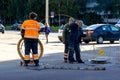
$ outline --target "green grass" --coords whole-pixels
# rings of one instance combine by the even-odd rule
[[[5,25],[5,29],[7,30],[11,30],[11,25]]]
[[[52,26],[50,27],[51,31],[52,32],[57,32],[59,28],[59,26]],[[11,25],[5,25],[5,29],[7,30],[11,30]]]
[[[59,26],[53,26],[55,27],[51,26],[51,28],[50,26],[51,32],[57,32],[59,28]]]

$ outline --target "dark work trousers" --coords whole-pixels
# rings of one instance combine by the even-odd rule
[[[33,55],[38,54],[38,39],[32,39],[26,38],[24,39],[25,47],[25,55],[30,55],[30,51],[32,50],[32,53]],[[35,59],[34,61],[36,65],[37,64],[39,63],[39,59]],[[24,61],[27,63],[29,63],[29,60],[26,60],[28,61]]]
[[[64,48],[65,46],[64,51],[64,60],[67,60],[68,59],[68,55],[69,45],[68,44],[64,44]]]
[[[69,45],[68,44],[64,44],[65,46],[64,53],[68,53],[69,47]]]
[[[74,53],[75,51],[76,59],[78,62],[81,61],[80,56],[80,51],[78,37],[78,25],[76,23],[72,23],[70,26],[70,30],[69,43],[69,54],[68,58],[70,62],[73,62],[74,57]]]
[[[77,43],[73,41],[74,42],[69,43],[69,56],[68,57],[69,61],[73,61],[74,59],[74,51],[75,53],[76,59],[77,61],[81,61],[80,54],[80,50],[79,43]]]
[[[74,48],[75,52],[76,58],[77,61],[81,61],[81,58],[80,51],[81,53],[80,48],[79,46],[81,45],[78,43],[77,44],[76,43]]]

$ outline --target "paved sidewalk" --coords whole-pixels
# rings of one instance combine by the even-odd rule
[[[46,42],[46,40],[44,35],[42,33],[39,38],[41,41],[43,45],[44,49],[43,55],[41,59],[40,60],[40,64],[44,64],[44,68],[46,65],[49,69],[50,67],[53,68],[67,68],[67,66],[70,70],[70,68],[72,69],[76,69],[74,68],[78,69],[82,68],[85,69],[90,68],[91,70],[92,66],[94,70],[95,67],[104,67],[113,66],[114,62],[107,64],[92,64],[87,60],[91,58],[92,57],[87,55],[87,59],[84,59],[84,55],[82,55],[82,57],[85,63],[86,64],[80,64],[76,63],[72,64],[66,63],[63,62],[63,56],[64,44],[59,41],[56,33],[50,33],[49,37],[49,41],[47,45]],[[3,34],[0,35],[1,37],[1,41],[0,39],[1,47],[0,45],[1,49],[0,53],[1,55],[1,59],[0,61],[13,60],[19,59],[20,61],[20,58],[17,52],[17,44],[20,38],[21,38],[20,33],[19,31],[13,32],[15,31],[10,32],[12,31],[7,31],[6,34],[3,35]],[[4,51],[4,55],[3,53]],[[59,66],[61,67],[58,67]]]

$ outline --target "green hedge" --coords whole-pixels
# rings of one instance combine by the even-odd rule
[[[11,25],[5,25],[5,30],[11,30]]]
[[[59,28],[59,26],[51,26],[50,28],[52,32],[57,32]]]
[[[50,27],[51,31],[52,32],[57,32],[59,28],[59,26],[52,26]],[[5,25],[5,29],[7,30],[11,30],[11,25]]]

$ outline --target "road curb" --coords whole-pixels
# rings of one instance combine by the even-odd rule
[[[26,69],[33,70],[39,70],[52,69],[58,69],[61,70],[59,69],[64,70],[102,70],[102,71],[107,69],[105,67],[97,66],[72,66],[58,65],[53,65],[46,64],[42,65],[38,66],[39,67],[34,66],[30,65],[32,66],[27,66]]]

